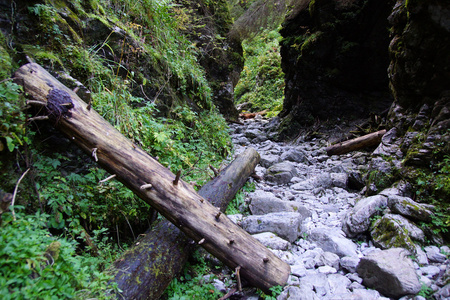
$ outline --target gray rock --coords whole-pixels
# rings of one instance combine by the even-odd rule
[[[381,297],[379,292],[375,290],[358,289],[354,289],[352,293],[350,298],[347,299],[353,299],[364,300],[369,299],[373,300],[380,299],[387,299],[382,297]]]
[[[415,262],[416,260],[418,264],[423,265],[427,265],[429,262],[426,254],[419,245],[416,245],[415,254],[416,257]]]
[[[266,168],[268,168],[273,165],[279,162],[280,162],[280,158],[278,155],[268,154],[263,154],[262,156],[261,154],[260,165]]]
[[[330,293],[333,294],[341,294],[348,293],[348,292],[347,288],[350,286],[351,282],[348,278],[340,274],[331,274],[327,276],[327,277],[330,289]]]
[[[326,275],[321,273],[317,273],[309,275],[300,278],[300,286],[307,286],[312,287],[313,290],[315,290],[318,297],[321,297],[327,294],[330,290],[328,280]]]
[[[332,186],[337,187],[343,188],[343,189],[347,188],[348,181],[349,177],[347,173],[332,173],[330,174],[332,182]]]
[[[285,262],[290,265],[294,265],[296,263],[296,259],[292,253],[288,251],[276,250],[271,250],[272,254],[273,253],[279,258]]]
[[[329,266],[335,268],[335,269],[339,269],[339,263],[340,259],[339,256],[334,253],[330,252],[325,252],[321,255],[320,259],[324,266]]]
[[[352,210],[348,212],[343,222],[342,229],[349,237],[353,237],[368,230],[371,222],[370,218],[375,215],[380,213],[383,208],[387,206],[387,197],[380,195],[376,195],[365,198],[359,200]]]
[[[306,251],[301,255],[301,259],[306,269],[312,269],[316,267],[322,266],[324,265],[322,259],[321,261],[321,256],[322,256],[324,252],[321,248],[314,248],[316,249],[311,249]]]
[[[340,259],[340,263],[341,267],[349,272],[354,273],[356,272],[357,265],[359,264],[360,258],[355,256],[345,256]]]
[[[450,299],[450,283],[441,288],[435,293],[433,295],[435,299],[440,300],[446,300]]]
[[[300,263],[300,264],[298,263],[291,266],[291,273],[296,276],[301,277],[305,276],[306,274],[306,269],[304,265]]]
[[[267,171],[267,173],[265,176],[265,180],[271,182],[281,185],[283,184],[287,184],[294,176],[297,176],[297,173],[293,164],[289,162],[285,161],[271,166]]]
[[[398,196],[390,195],[388,198],[388,205],[392,212],[406,217],[412,220],[430,222],[433,214],[429,209],[407,197]]]
[[[326,173],[322,173],[315,177],[311,179],[313,187],[315,188],[319,188],[320,187],[325,189],[330,188],[331,188],[333,183],[330,173],[324,172]]]
[[[272,232],[282,238],[286,239],[291,243],[295,241],[301,234],[301,225],[303,221],[302,215],[298,213],[283,212],[281,213],[271,213],[264,215],[251,215],[246,217],[241,221],[241,225],[245,230],[251,234],[255,234],[265,232]]]
[[[330,266],[322,266],[317,269],[317,270],[319,273],[328,274],[334,274],[338,271],[336,269]]]
[[[429,261],[434,262],[441,263],[445,261],[447,259],[445,255],[441,253],[440,254],[440,249],[436,246],[428,246],[424,248],[425,251]]]
[[[360,277],[355,273],[349,273],[345,275],[347,278],[353,282],[362,283],[363,279]]]
[[[248,145],[250,143],[248,139],[245,137],[242,137],[238,138],[236,143],[240,145]]]
[[[296,212],[302,215],[303,219],[311,216],[311,213],[302,203],[293,201],[284,201],[278,198],[271,196],[256,196],[258,197],[253,197],[249,206],[250,210],[253,215],[261,215],[269,213],[280,212]]]
[[[280,156],[282,161],[289,161],[301,163],[303,162],[304,163],[308,162],[308,161],[305,154],[302,150],[296,149],[292,149],[292,148],[285,151]]]
[[[227,290],[225,283],[218,279],[214,279],[213,284],[213,285],[215,288],[217,290],[223,293],[225,293]]]
[[[291,248],[291,244],[287,241],[281,238],[270,232],[264,232],[257,234],[253,235],[253,237],[263,244],[265,246],[272,249],[277,250],[287,250]]]
[[[277,300],[317,300],[319,299],[316,294],[313,290],[312,288],[301,286],[300,287],[294,286],[289,286],[285,288],[285,289],[277,298]]]
[[[438,276],[440,272],[440,268],[436,266],[430,265],[422,267],[419,270],[423,276],[424,276],[430,279],[433,279]]]
[[[347,256],[356,256],[357,245],[350,240],[346,238],[341,230],[324,228],[314,228],[309,235],[307,239],[314,242],[325,251],[331,252],[336,254],[340,257]]]
[[[411,253],[415,253],[416,249],[416,245],[414,244],[414,240],[417,241],[424,242],[425,238],[425,235],[422,230],[405,218],[399,215],[390,214],[386,214],[379,220],[375,221],[370,232],[375,246],[385,249],[392,248],[403,248],[408,249]]]
[[[262,135],[263,135],[262,131],[261,131],[258,129],[249,129],[243,134],[245,134],[245,138],[246,137],[249,139],[253,139],[258,137]]]
[[[357,271],[360,277],[363,278],[363,284],[368,287],[374,289],[387,296],[397,298],[405,295],[416,294],[420,291],[421,285],[416,274],[413,264],[410,258],[407,257],[408,253],[404,249],[398,248],[392,248],[392,249],[374,252],[362,258],[358,264]]]
[[[300,191],[313,190],[314,188],[314,187],[310,180],[306,180],[296,183],[290,187],[294,190]]]
[[[348,286],[349,290],[353,291],[359,289],[364,289],[365,287],[360,283],[356,282],[352,282],[350,286],[349,287]],[[363,300],[365,299],[361,298],[359,299]],[[353,299],[351,298],[349,297],[349,299]],[[356,299],[358,299],[357,297]]]

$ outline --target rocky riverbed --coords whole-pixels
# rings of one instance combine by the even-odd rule
[[[236,146],[236,154],[241,153],[247,147],[253,147],[261,154],[261,162],[256,168],[256,174],[263,179],[255,182],[256,190],[248,194],[241,208],[251,211],[249,215],[228,215],[232,219],[291,266],[291,276],[277,300],[298,299],[450,299],[450,287],[448,280],[450,272],[449,259],[450,249],[446,246],[418,246],[418,241],[424,241],[424,232],[410,220],[429,218],[433,208],[416,203],[409,197],[406,185],[397,185],[369,197],[365,196],[365,186],[361,176],[374,156],[371,152],[354,152],[345,155],[328,157],[325,151],[327,140],[319,138],[296,144],[285,144],[272,141],[269,133],[270,122],[259,117],[245,121],[244,125],[231,124],[233,140]],[[392,224],[405,228],[406,236],[394,237],[406,240],[406,248],[390,247],[389,238],[369,238],[368,231],[373,230],[375,222],[387,217]],[[248,292],[230,299],[258,299],[257,295]],[[224,292],[230,291],[223,282],[216,279],[215,285]],[[415,209],[407,209],[413,204]]]

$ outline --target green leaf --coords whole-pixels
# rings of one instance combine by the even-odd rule
[[[15,146],[13,142],[13,139],[10,137],[5,137],[7,144],[7,146],[10,152],[13,152],[15,148]]]

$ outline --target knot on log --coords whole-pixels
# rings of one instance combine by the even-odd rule
[[[71,116],[70,109],[73,108],[73,102],[70,94],[63,90],[57,89],[53,89],[48,93],[47,100],[47,109],[49,114],[49,118],[54,119],[58,123],[62,116]]]

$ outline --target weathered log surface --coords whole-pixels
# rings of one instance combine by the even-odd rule
[[[333,145],[326,148],[327,155],[331,156],[332,155],[339,155],[354,151],[368,147],[374,146],[380,143],[382,137],[386,132],[386,130],[382,130],[372,133],[350,140]]]
[[[110,282],[115,282],[122,292],[118,295],[118,299],[158,299],[176,275],[180,273],[196,244],[177,228],[167,220],[161,220],[156,225],[146,232],[144,237],[137,244],[127,251],[117,260],[109,271],[115,278]],[[204,185],[198,193],[223,212],[239,190],[245,183],[254,170],[260,159],[259,154],[252,148],[248,148],[214,178]]]
[[[23,86],[25,91],[35,100],[47,103],[46,107],[51,122],[82,149],[95,157],[99,164],[112,174],[117,174],[116,178],[129,188],[138,196],[149,204],[196,242],[201,242],[202,247],[232,269],[241,266],[241,276],[253,285],[267,291],[273,286],[285,284],[290,272],[290,267],[259,242],[225,216],[203,198],[188,184],[181,180],[177,182],[176,176],[149,155],[126,138],[85,103],[73,92],[58,81],[40,66],[34,63],[30,63],[21,67],[15,74],[15,81]]]

